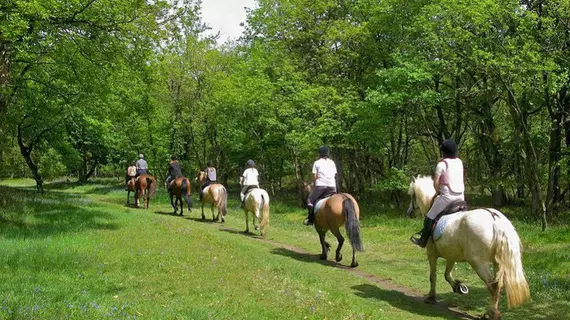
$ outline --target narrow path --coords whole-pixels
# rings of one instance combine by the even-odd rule
[[[319,259],[319,256],[298,247],[268,239],[253,234],[249,236],[253,239],[270,244],[275,247],[280,248],[302,255],[306,256],[307,259],[313,259],[323,264],[341,269],[351,274],[364,279],[377,285],[384,290],[391,290],[399,292],[418,303],[425,303],[423,294],[409,288],[396,284],[390,279],[384,279],[372,274],[363,271],[357,268],[351,268],[329,260],[324,261]],[[478,319],[481,317],[476,317],[454,306],[441,302],[437,302],[433,307],[451,314],[459,319],[467,319],[469,320]],[[243,234],[243,232],[222,226],[219,229],[223,231],[234,233],[239,233]]]

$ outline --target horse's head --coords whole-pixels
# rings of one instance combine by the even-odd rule
[[[207,173],[204,171],[199,171],[195,179],[196,182],[200,185],[204,182],[205,182],[207,177]]]
[[[409,186],[408,193],[411,198],[410,205],[407,211],[407,215],[411,217],[416,208],[419,208],[423,216],[431,206],[433,198],[436,194],[432,178],[427,176],[418,176],[412,180]]]

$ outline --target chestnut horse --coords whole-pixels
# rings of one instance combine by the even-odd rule
[[[178,202],[180,205],[180,215],[183,216],[183,208],[182,195],[185,199],[188,207],[188,211],[192,212],[191,211],[192,206],[191,202],[190,191],[191,191],[190,180],[187,178],[182,176],[176,178],[170,182],[170,196],[171,204],[174,210],[174,214],[177,214]],[[176,196],[176,200],[174,200],[174,196]]]
[[[436,272],[438,256],[446,259],[445,279],[451,286],[454,292],[462,294],[468,293],[468,288],[459,281],[452,278],[451,273],[456,262],[468,262],[475,271],[484,282],[491,296],[489,307],[484,317],[492,319],[500,319],[500,313],[498,307],[502,289],[505,288],[509,307],[517,306],[528,300],[530,296],[529,287],[523,270],[522,259],[522,246],[519,236],[511,223],[502,213],[495,209],[490,208],[459,212],[441,217],[434,230],[433,236],[429,239],[426,250],[430,268],[430,280],[431,288],[426,301],[432,303],[436,301]],[[417,206],[424,215],[429,210],[433,197],[436,193],[432,177],[418,176],[410,184],[408,193],[412,198],[408,214]]]
[[[221,216],[221,221],[225,223],[225,216],[227,213],[227,200],[228,194],[226,189],[222,184],[213,183],[208,186],[204,188],[201,202],[202,218],[205,221],[204,207],[206,203],[211,204],[212,216],[212,221],[218,221]],[[200,187],[206,180],[207,176],[205,171],[200,171],[196,179]],[[216,206],[218,210],[217,216],[214,215],[214,206]]]
[[[329,229],[337,239],[338,243],[335,259],[339,263],[342,259],[341,249],[344,243],[344,239],[340,232],[339,228],[344,225],[353,250],[351,267],[358,267],[355,251],[363,251],[363,247],[361,239],[359,220],[359,207],[356,201],[350,194],[344,193],[339,193],[318,201],[315,207],[315,219],[314,226],[319,235],[322,251],[320,258],[323,260],[327,260],[327,254],[330,249],[330,244],[324,240]]]
[[[146,174],[142,174],[136,179],[135,184],[135,203],[136,207],[139,207],[139,200],[142,196],[143,200],[144,208],[148,208],[149,201],[156,189],[156,181],[154,177],[150,175]]]
[[[132,191],[134,195],[135,193],[135,183],[136,179],[133,177],[131,177],[127,184],[127,205],[131,204],[130,203],[130,194]]]

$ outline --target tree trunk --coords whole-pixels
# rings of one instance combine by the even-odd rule
[[[2,40],[0,35],[0,125],[3,118],[6,118],[2,115],[7,111],[9,93],[10,75],[10,67],[9,52],[10,46],[8,42]]]
[[[562,127],[561,123],[562,119],[562,114],[560,108],[557,106],[552,106],[548,100],[547,103],[551,122],[549,148],[549,169],[547,193],[546,215],[551,215],[557,213],[560,201],[560,182],[561,170],[560,165],[561,157]]]

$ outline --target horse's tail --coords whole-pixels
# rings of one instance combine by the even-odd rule
[[[225,216],[227,213],[227,200],[228,196],[226,188],[223,185],[221,188],[219,203],[219,207],[220,211],[222,214],[222,216]]]
[[[351,198],[345,197],[342,204],[345,217],[346,221],[345,225],[346,231],[349,237],[350,242],[354,250],[363,251],[363,247],[361,239],[360,229],[358,217],[356,216],[356,212],[354,204]]]
[[[148,191],[148,198],[150,199],[156,190],[156,181],[154,178],[148,177],[146,179]]]
[[[263,211],[262,213],[262,217],[260,225],[261,233],[264,237],[266,233],[266,228],[269,221],[269,199],[268,195],[264,192],[262,192],[261,195],[261,206]],[[267,199],[264,198],[267,197]]]
[[[183,178],[185,179],[182,179],[181,190],[181,192],[185,199],[187,203],[187,204],[189,211],[192,207],[191,199],[190,194],[190,182],[187,178]]]
[[[530,297],[529,287],[524,272],[522,262],[522,245],[519,237],[513,226],[509,220],[501,214],[499,215],[494,224],[494,237],[493,242],[495,245],[495,260],[498,266],[498,270],[496,273],[496,280],[499,286],[504,286],[507,294],[508,306],[512,307],[520,305],[528,300]]]

